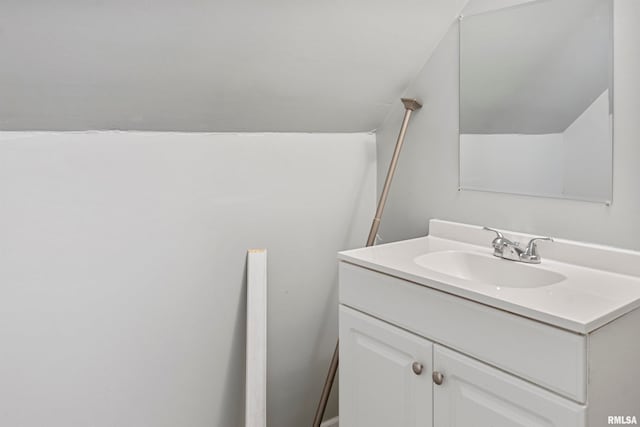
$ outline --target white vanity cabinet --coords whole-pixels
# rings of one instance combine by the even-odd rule
[[[434,345],[434,370],[442,375],[442,383],[434,387],[434,426],[453,426],[457,427],[470,426],[513,427],[517,426],[538,427],[548,426],[567,427],[582,427],[585,422],[585,407],[577,404],[515,377],[449,349]]]
[[[432,360],[432,343],[422,338],[380,321],[345,307],[340,308],[340,322],[341,350],[340,357],[340,393],[341,399],[340,424],[344,426],[399,426],[424,427],[432,425],[432,384],[431,380]]]
[[[369,316],[343,306],[340,310],[340,361],[341,365],[340,388],[340,425],[357,427],[361,426],[376,427],[482,426],[493,427],[538,426],[579,427],[584,425],[584,407],[576,404],[475,360]],[[442,377],[433,378],[434,372]]]
[[[640,371],[637,366],[640,354],[637,331],[640,324],[640,311],[636,310],[588,334],[580,334],[537,321],[426,286],[344,261],[340,263],[340,396],[340,426],[345,427],[552,427],[597,427],[607,425],[609,416],[640,416]],[[615,348],[625,345],[626,351]]]

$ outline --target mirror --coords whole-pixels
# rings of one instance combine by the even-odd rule
[[[460,18],[460,188],[464,190],[480,190],[604,202],[611,202],[612,189],[612,0],[529,0],[517,5]]]

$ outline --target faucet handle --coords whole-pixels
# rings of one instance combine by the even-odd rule
[[[503,235],[500,231],[485,226],[483,229],[489,231],[496,233],[497,237],[492,240],[491,245],[494,249],[494,256],[502,257],[503,255],[504,248],[510,245],[517,246]]]
[[[495,229],[494,229],[484,226],[483,229],[484,230],[493,232],[497,234],[497,238],[500,239],[504,239],[504,235],[499,231]]]
[[[535,237],[537,238],[533,238],[528,242],[527,246],[527,250],[529,250],[530,248],[534,251],[537,246],[535,242],[539,240],[545,240],[553,242],[554,240],[553,238],[549,237]]]
[[[527,260],[528,262],[535,263],[540,263],[541,259],[537,249],[536,241],[545,240],[553,242],[555,240],[550,237],[537,237],[530,240],[525,250],[522,255],[522,258]]]
[[[491,231],[495,233],[496,233],[497,236],[493,241],[494,248],[495,247],[501,246],[506,244],[514,246],[519,246],[519,242],[513,242],[509,239],[504,236],[500,231],[484,226],[483,230]]]

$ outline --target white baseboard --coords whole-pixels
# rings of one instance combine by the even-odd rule
[[[339,418],[337,417],[335,417],[322,423],[320,427],[339,427],[339,422],[338,424]]]

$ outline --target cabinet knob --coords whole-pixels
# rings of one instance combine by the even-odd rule
[[[412,367],[412,371],[417,375],[421,375],[421,374],[423,370],[423,366],[421,363],[417,362],[413,362]]]
[[[442,385],[444,381],[444,376],[441,372],[435,371],[434,371],[432,375],[433,382],[437,385]]]

